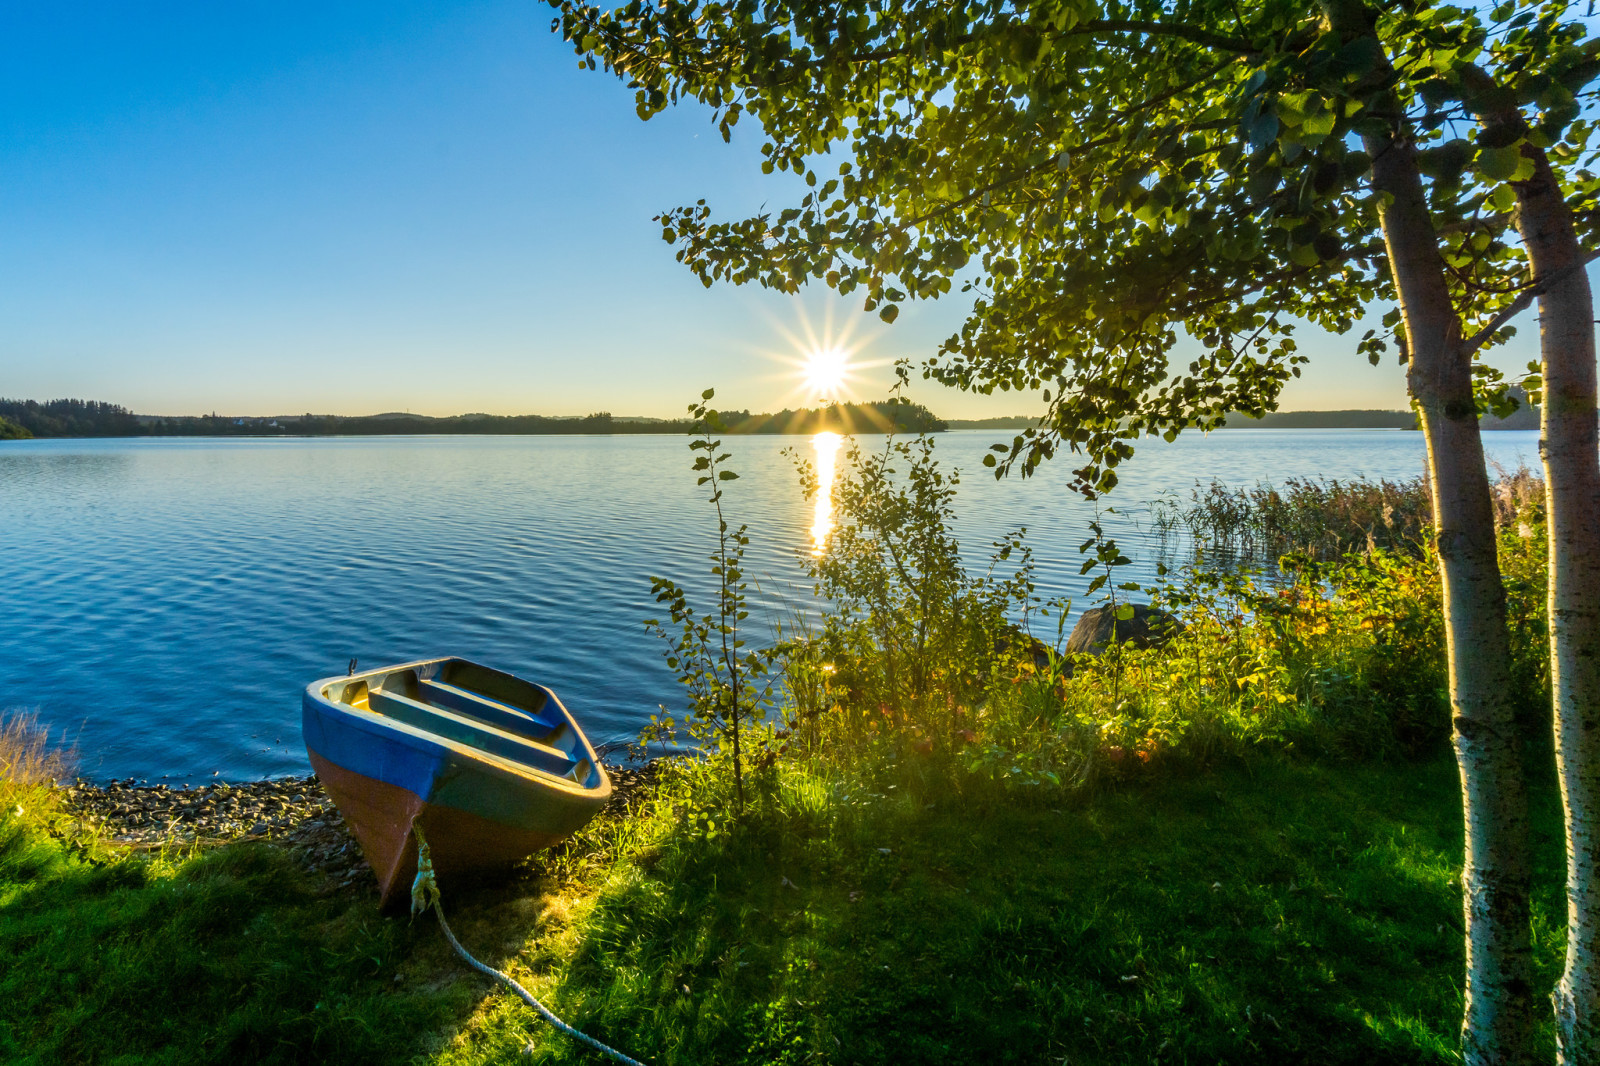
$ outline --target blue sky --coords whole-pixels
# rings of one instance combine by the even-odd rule
[[[787,200],[785,179],[760,176],[757,131],[724,145],[701,111],[683,107],[641,124],[625,87],[607,75],[585,72],[549,29],[550,9],[531,3],[0,4],[0,396],[105,398],[144,413],[425,412],[676,414],[708,384],[726,406],[768,409],[806,401],[790,359],[804,333],[847,332],[869,362],[927,355],[961,321],[956,300],[910,307],[892,328],[821,289],[797,299],[749,287],[703,289],[660,240],[654,213],[702,197],[729,216]],[[1314,366],[1283,395],[1284,409],[1406,406],[1400,367],[1369,368],[1347,340],[1304,335]],[[973,397],[921,384],[913,397],[954,418],[1030,412],[1040,405],[1020,396]],[[858,393],[881,396],[890,374],[883,364],[860,375]],[[1525,362],[1535,323],[1528,315],[1517,347],[1497,362]]]

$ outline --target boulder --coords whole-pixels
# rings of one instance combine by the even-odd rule
[[[1113,625],[1116,640],[1142,648],[1161,646],[1184,629],[1182,624],[1167,612],[1142,604],[1134,604],[1132,618],[1117,621],[1114,609],[1108,605],[1093,608],[1082,615],[1070,635],[1065,649],[1068,654],[1080,653],[1101,654],[1113,636]]]

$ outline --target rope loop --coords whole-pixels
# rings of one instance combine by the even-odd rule
[[[412,886],[412,918],[432,908],[437,916],[441,930],[451,947],[472,968],[503,983],[554,1028],[626,1066],[645,1066],[647,1065],[610,1047],[565,1023],[516,981],[506,974],[481,962],[468,953],[457,940],[446,921],[430,853],[420,825],[414,822],[412,828],[418,844],[418,871]]]
[[[432,907],[438,908],[441,898],[431,858],[430,849],[425,839],[420,824],[413,822],[412,829],[418,843],[417,873],[414,879],[411,891],[411,916],[412,920]]]

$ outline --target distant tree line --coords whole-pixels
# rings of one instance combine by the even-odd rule
[[[39,401],[0,398],[0,440],[33,437],[424,435],[461,434],[508,435],[579,434],[690,433],[692,420],[616,417],[606,411],[574,417],[473,414],[439,417],[396,412],[369,416],[304,415],[267,417],[200,416],[141,416],[118,404],[74,399]],[[951,429],[1012,429],[1038,425],[1037,418],[1022,416],[946,421],[923,406],[897,397],[885,401],[841,404],[758,414],[743,410],[721,412],[729,434],[806,434],[827,430],[844,433],[941,432]],[[1236,413],[1228,417],[1227,428],[1417,428],[1411,411],[1342,410],[1270,412],[1259,419]],[[1538,429],[1538,410],[1518,387],[1507,391],[1517,407],[1502,418],[1490,412],[1482,417],[1483,429]]]
[[[1237,412],[1228,415],[1224,429],[1345,429],[1380,428],[1415,430],[1419,428],[1415,412],[1369,409],[1308,411],[1272,411],[1259,417]],[[1539,411],[1520,387],[1513,386],[1506,391],[1508,411],[1502,416],[1491,411],[1481,416],[1481,429],[1486,430],[1537,430],[1539,426]],[[1040,426],[1038,417],[1012,416],[968,420],[954,419],[949,421],[950,429],[1021,429]]]
[[[847,433],[920,432],[945,432],[950,425],[921,405],[899,398],[879,402],[837,404],[817,409],[788,409],[775,413],[723,412],[722,417],[729,433],[758,434],[806,434],[824,431]]]
[[[1268,412],[1259,417],[1238,413],[1229,414],[1224,428],[1237,429],[1303,429],[1308,428],[1331,429],[1378,428],[1410,430],[1418,428],[1416,416],[1412,411],[1352,410]]]
[[[618,418],[605,411],[578,417],[471,414],[443,417],[396,413],[369,416],[305,415],[268,417],[196,416],[140,416],[116,404],[70,399],[43,402],[0,399],[0,437],[255,436],[407,435],[475,434],[493,435],[687,433],[694,429],[692,420]],[[829,430],[846,433],[905,432],[942,432],[948,425],[921,405],[897,398],[877,402],[837,404],[818,409],[788,409],[775,413],[753,414],[747,410],[722,412],[729,434],[803,434]],[[9,434],[5,426],[15,425],[17,432]]]
[[[26,431],[22,436],[47,437],[108,437],[141,435],[145,432],[138,417],[121,405],[75,399],[59,399],[43,402],[0,398],[0,421],[12,423]],[[0,440],[9,435],[0,430]]]

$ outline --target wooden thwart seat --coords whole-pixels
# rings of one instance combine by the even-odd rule
[[[420,682],[420,694],[425,702],[480,720],[511,733],[542,741],[551,734],[557,723],[546,716],[528,713],[454,684],[431,679],[425,679]]]
[[[524,736],[520,736],[484,721],[403,695],[373,688],[368,695],[369,708],[373,711],[438,736],[558,776],[569,777],[576,766],[576,761],[557,749]]]

